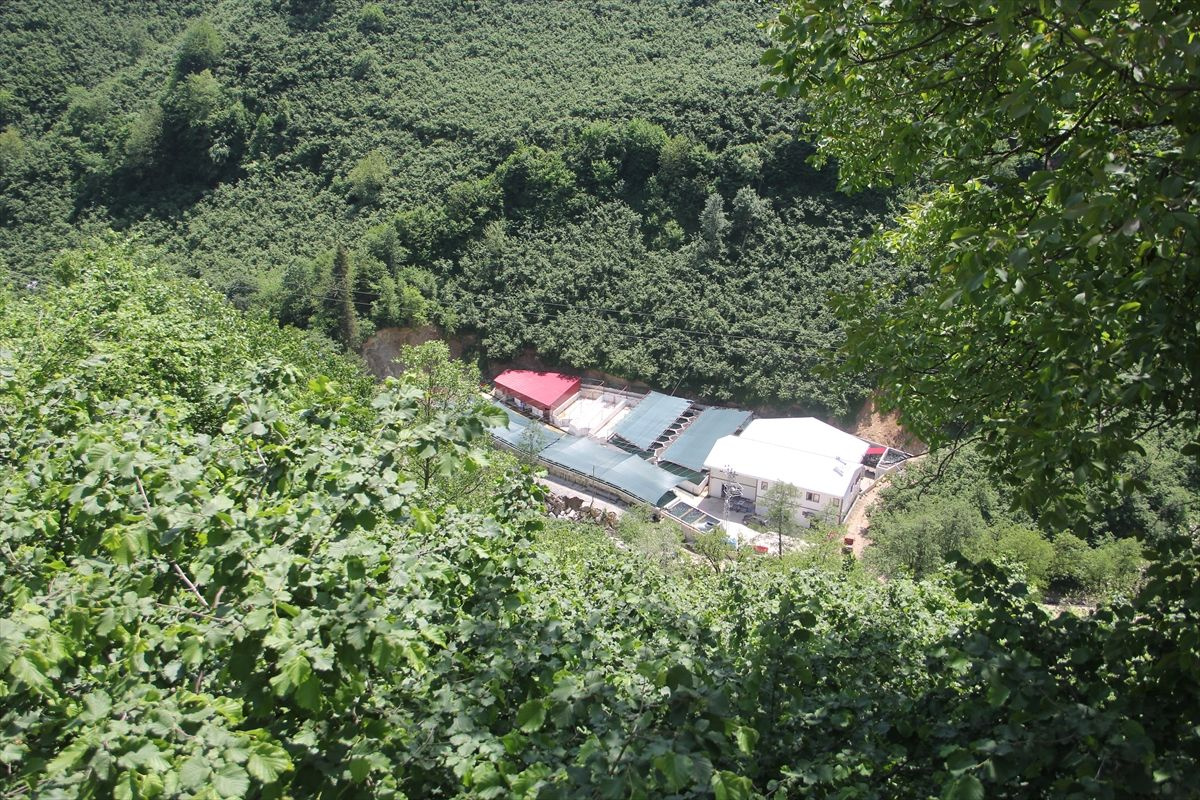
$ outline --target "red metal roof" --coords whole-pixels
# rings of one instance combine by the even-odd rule
[[[528,370],[507,370],[495,378],[495,385],[502,390],[521,399],[532,406],[545,410],[551,409],[564,399],[579,390],[581,378],[553,372],[540,372]]]
[[[866,450],[866,455],[883,455],[887,448],[880,446],[871,446]]]

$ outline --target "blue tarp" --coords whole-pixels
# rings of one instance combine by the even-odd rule
[[[703,471],[705,460],[716,441],[726,435],[731,435],[751,417],[751,413],[737,409],[723,408],[709,408],[702,412],[683,432],[678,438],[659,454],[659,460],[681,466],[698,473]]]
[[[618,436],[641,450],[647,450],[662,433],[690,407],[691,401],[651,391],[614,429],[614,435]]]

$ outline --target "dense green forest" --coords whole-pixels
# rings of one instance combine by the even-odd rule
[[[1109,492],[1099,485],[1085,487],[1086,503],[1095,511],[1076,520],[1074,525],[1050,528],[1039,526],[1037,514],[1013,505],[1010,491],[989,472],[989,462],[976,448],[966,448],[952,459],[945,453],[937,454],[892,477],[884,491],[879,505],[871,511],[869,535],[873,543],[865,559],[880,574],[923,577],[935,574],[959,557],[1000,562],[1017,571],[1035,588],[1051,596],[1086,601],[1133,593],[1143,570],[1142,543],[1189,535],[1200,526],[1200,472],[1194,460],[1182,452],[1187,437],[1179,431],[1153,436],[1144,442],[1146,454],[1129,456],[1122,468],[1147,488],[1136,492]]]
[[[319,340],[237,311],[209,289],[158,266],[155,253],[104,243],[57,260],[54,281],[35,296],[0,292],[0,696],[0,783],[6,796],[221,797],[750,797],[824,796],[1075,797],[1188,793],[1197,767],[1194,669],[1198,551],[1178,540],[1166,541],[1138,597],[1087,617],[1050,616],[994,567],[968,570],[952,580],[879,582],[850,567],[783,568],[775,559],[730,560],[720,572],[620,550],[597,528],[539,521],[537,490],[521,467],[485,450],[480,406],[446,401],[461,369],[443,360],[376,387]],[[475,475],[487,490],[464,495],[454,482]]]
[[[339,335],[344,295],[353,298],[355,345],[376,327],[434,322],[451,331],[481,334],[480,356],[503,361],[530,347],[552,363],[605,371],[717,400],[796,406],[823,413],[846,414],[870,387],[860,375],[839,371],[816,372],[844,338],[827,295],[870,279],[911,284],[917,271],[899,276],[887,261],[851,266],[850,246],[885,217],[886,196],[837,192],[835,171],[806,165],[811,149],[795,133],[801,108],[758,92],[763,37],[755,25],[770,16],[770,5],[744,2],[388,2],[222,0],[191,4],[118,3],[114,16],[92,3],[8,5],[0,13],[0,260],[19,281],[35,277],[49,253],[107,226],[134,232],[162,249],[164,261],[215,286],[242,307],[264,309],[282,321]],[[349,274],[335,274],[332,257],[339,244],[347,249]],[[81,33],[89,20],[106,32],[99,38]]]

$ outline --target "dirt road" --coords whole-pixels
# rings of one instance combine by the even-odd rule
[[[858,498],[844,522],[846,530],[845,535],[854,539],[853,552],[856,557],[861,557],[864,549],[872,543],[867,535],[869,528],[869,522],[868,517],[870,510],[879,498],[881,490],[889,484],[894,472],[877,480],[865,491]],[[913,458],[906,462],[903,468],[908,468],[926,456],[920,455]]]

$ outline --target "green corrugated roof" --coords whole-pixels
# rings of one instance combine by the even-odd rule
[[[603,473],[630,457],[625,453],[585,438],[570,436],[565,436],[541,452],[541,457],[551,462],[575,471],[583,475],[601,477]]]
[[[684,479],[648,463],[639,457],[582,437],[565,436],[540,452],[541,458],[585,476],[593,477],[655,506],[674,487]]]
[[[704,469],[704,462],[716,441],[724,436],[732,434],[752,416],[750,412],[737,409],[721,408],[709,408],[704,411],[686,428],[682,434],[659,455],[659,460],[677,464],[698,473]]]
[[[680,483],[683,479],[647,462],[636,456],[629,456],[622,462],[599,476],[604,481],[652,505],[658,506],[664,496]]]
[[[532,425],[539,433],[541,446],[539,451],[561,439],[566,434],[553,430],[538,422],[525,417],[506,406],[500,405],[494,406],[504,411],[508,418],[508,424],[489,427],[489,432],[495,437],[518,449],[527,447],[532,442],[527,438],[526,429]]]
[[[642,450],[647,450],[660,435],[691,405],[691,401],[651,391],[614,429],[614,435],[618,436]]]

